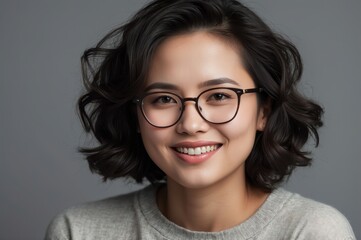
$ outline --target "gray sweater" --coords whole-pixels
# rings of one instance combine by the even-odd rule
[[[56,217],[50,224],[47,230],[46,239],[92,239],[96,240],[105,239],[167,239],[171,240],[186,239],[235,239],[239,240],[246,239],[270,240],[291,239],[319,240],[326,239],[356,239],[348,222],[344,216],[334,208],[294,194],[280,188],[272,192],[263,205],[249,219],[237,226],[220,232],[203,232],[191,231],[174,224],[162,215],[157,206],[155,195],[157,186],[148,186],[143,190],[71,208]]]

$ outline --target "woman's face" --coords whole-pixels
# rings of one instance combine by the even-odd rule
[[[245,161],[251,151],[255,141],[256,130],[263,130],[266,119],[262,106],[258,106],[256,93],[242,95],[237,115],[232,121],[224,124],[213,124],[206,121],[200,116],[195,107],[195,102],[187,101],[181,118],[177,124],[167,128],[158,128],[149,124],[138,109],[139,128],[144,145],[149,155],[156,165],[165,172],[169,181],[173,181],[187,188],[199,188],[206,187],[221,181],[244,178]],[[146,86],[146,93],[161,91],[174,93],[184,98],[189,97],[197,97],[202,91],[216,87],[227,87],[247,89],[256,87],[253,80],[244,68],[236,46],[204,31],[171,37],[160,45],[151,63],[150,71]],[[198,154],[200,150],[207,153]],[[218,78],[221,81],[210,81]],[[197,155],[191,155],[193,150]]]

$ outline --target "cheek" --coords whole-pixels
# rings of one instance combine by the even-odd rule
[[[225,128],[223,132],[229,142],[229,143],[236,142],[241,142],[244,144],[249,143],[253,143],[255,134],[256,134],[256,124],[253,122],[249,123],[251,124],[246,124],[243,122],[239,123],[236,123],[226,127]]]
[[[222,127],[222,131],[227,140],[228,147],[232,148],[231,149],[230,154],[240,154],[246,156],[250,153],[254,145],[257,128],[257,113],[254,111],[248,112],[244,111],[243,114],[237,115],[235,119],[231,122],[227,124]]]
[[[245,134],[250,132],[254,132],[256,131],[257,123],[257,112],[256,107],[254,108],[247,108],[239,109],[239,111],[236,117],[230,123],[226,125],[228,133],[231,136],[236,137],[240,134]]]
[[[167,144],[169,141],[169,129],[165,129],[157,128],[152,126],[145,120],[143,116],[140,116],[138,119],[140,134],[141,134],[142,140],[146,150],[153,161],[156,159],[155,156],[159,156],[163,151],[165,151]]]

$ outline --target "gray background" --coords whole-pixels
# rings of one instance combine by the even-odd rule
[[[103,184],[98,176],[91,174],[76,148],[89,140],[82,130],[75,111],[75,103],[81,91],[80,65],[79,60],[82,51],[93,45],[107,32],[125,20],[147,1],[83,0],[75,1],[1,0],[0,5],[0,110],[0,239],[41,239],[48,223],[53,216],[63,209],[81,202],[94,200],[136,189],[131,182],[119,181]],[[361,29],[361,2],[357,0],[305,0],[301,1],[277,0],[268,1],[258,0],[247,0],[248,5],[261,15],[273,28],[288,35],[299,48],[304,60],[305,69],[302,86],[304,93],[320,102],[325,108],[325,125],[320,132],[321,144],[314,152],[315,161],[311,168],[297,170],[285,188],[336,207],[349,219],[357,236],[361,239],[361,192],[360,183],[361,113],[360,109],[361,77]]]

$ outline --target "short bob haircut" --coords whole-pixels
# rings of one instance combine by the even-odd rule
[[[163,41],[173,36],[199,31],[203,31],[233,42],[238,46],[240,56],[243,60],[246,69],[258,87],[263,87],[265,93],[259,95],[260,104],[269,104],[271,108],[265,128],[263,132],[257,132],[256,140],[252,151],[246,161],[246,175],[248,184],[269,192],[290,175],[295,167],[311,165],[310,153],[302,148],[311,136],[314,140],[317,148],[319,141],[317,129],[322,125],[323,108],[301,95],[296,88],[302,74],[302,62],[298,51],[292,43],[273,31],[251,10],[236,0],[156,0],[151,2],[137,13],[125,24],[106,35],[96,46],[85,51],[82,57],[82,70],[86,92],[80,98],[78,102],[79,113],[85,130],[92,133],[98,141],[98,146],[79,149],[86,156],[91,170],[103,176],[104,181],[121,177],[130,177],[141,183],[145,177],[152,183],[166,179],[165,173],[154,164],[145,150],[141,137],[137,132],[137,123],[136,106],[132,100],[142,94],[153,55]]]

